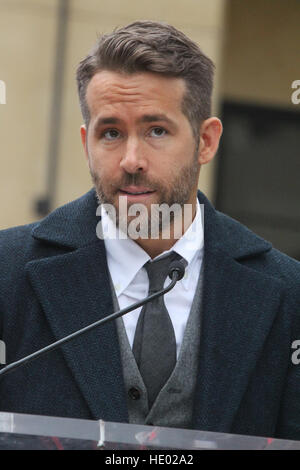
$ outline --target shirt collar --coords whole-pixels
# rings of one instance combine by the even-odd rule
[[[103,230],[103,234],[107,256],[108,267],[116,291],[117,297],[123,293],[146,262],[152,259],[136,242],[129,238],[121,238],[119,229],[115,227],[114,223],[109,217],[102,205],[101,207],[101,219]],[[193,274],[192,269],[195,260],[203,256],[204,241],[203,218],[203,207],[201,207],[197,197],[196,214],[192,223],[182,236],[173,246],[170,250],[165,251],[155,258],[156,259],[172,251],[176,252],[186,260],[187,264],[185,275],[181,281],[184,288],[188,290],[191,279]]]

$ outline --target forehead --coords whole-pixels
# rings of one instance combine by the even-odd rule
[[[182,99],[186,89],[184,80],[180,78],[168,77],[148,72],[128,74],[110,71],[102,71],[95,74],[88,85],[86,95],[86,100],[90,111],[91,117],[96,115],[100,112],[113,111],[123,111],[129,109],[137,112],[141,107],[144,112],[146,107],[149,110],[173,113],[181,113],[181,107]]]

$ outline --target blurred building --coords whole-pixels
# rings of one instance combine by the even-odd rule
[[[27,223],[37,219],[48,209],[52,209],[81,195],[91,187],[90,178],[80,141],[79,129],[82,121],[79,108],[75,79],[75,72],[78,62],[86,55],[98,35],[138,19],[149,19],[169,22],[183,31],[198,43],[204,52],[214,60],[217,69],[214,96],[214,113],[222,118],[224,126],[222,144],[214,163],[202,169],[199,186],[219,209],[230,214],[273,242],[275,246],[295,257],[300,257],[299,172],[299,142],[300,105],[292,104],[292,81],[300,80],[299,41],[300,2],[296,0],[160,0],[140,0],[100,2],[96,0],[0,0],[0,79],[6,84],[6,104],[0,104],[0,148],[1,152],[0,217],[0,228]]]

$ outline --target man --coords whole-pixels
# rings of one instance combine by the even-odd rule
[[[12,362],[121,308],[129,305],[158,289],[158,279],[165,286],[168,266],[170,255],[184,260],[186,275],[165,297],[90,332],[57,350],[3,377],[0,383],[0,410],[7,411],[148,424],[234,433],[300,439],[300,367],[291,361],[293,340],[300,339],[300,265],[234,220],[216,211],[197,187],[200,168],[215,156],[222,131],[221,123],[210,111],[213,64],[189,38],[171,26],[148,21],[134,23],[100,38],[91,52],[79,65],[77,75],[80,102],[85,124],[81,128],[81,137],[95,188],[78,200],[58,209],[38,223],[1,232],[1,268],[0,273],[1,337],[7,347],[7,363]],[[169,220],[156,209],[162,204],[178,207]],[[136,203],[143,209],[134,238],[132,228],[137,215],[133,210]],[[150,224],[156,226],[157,237],[152,235]],[[164,277],[155,267],[164,265]],[[108,236],[113,228],[117,228],[115,237]],[[183,228],[181,236],[176,238],[177,228]]]

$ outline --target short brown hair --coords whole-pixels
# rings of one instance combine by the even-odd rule
[[[173,26],[163,23],[151,21],[136,21],[109,34],[102,35],[90,52],[79,64],[76,75],[81,110],[86,126],[88,127],[90,115],[86,100],[86,92],[88,84],[93,76],[99,71],[104,70],[118,71],[127,73],[146,72],[161,74],[165,76],[181,78],[185,80],[187,91],[183,99],[182,106],[183,112],[187,117],[192,127],[194,135],[198,137],[200,123],[211,115],[211,99],[213,83],[214,64],[200,49],[196,43],[191,40],[184,34]]]

